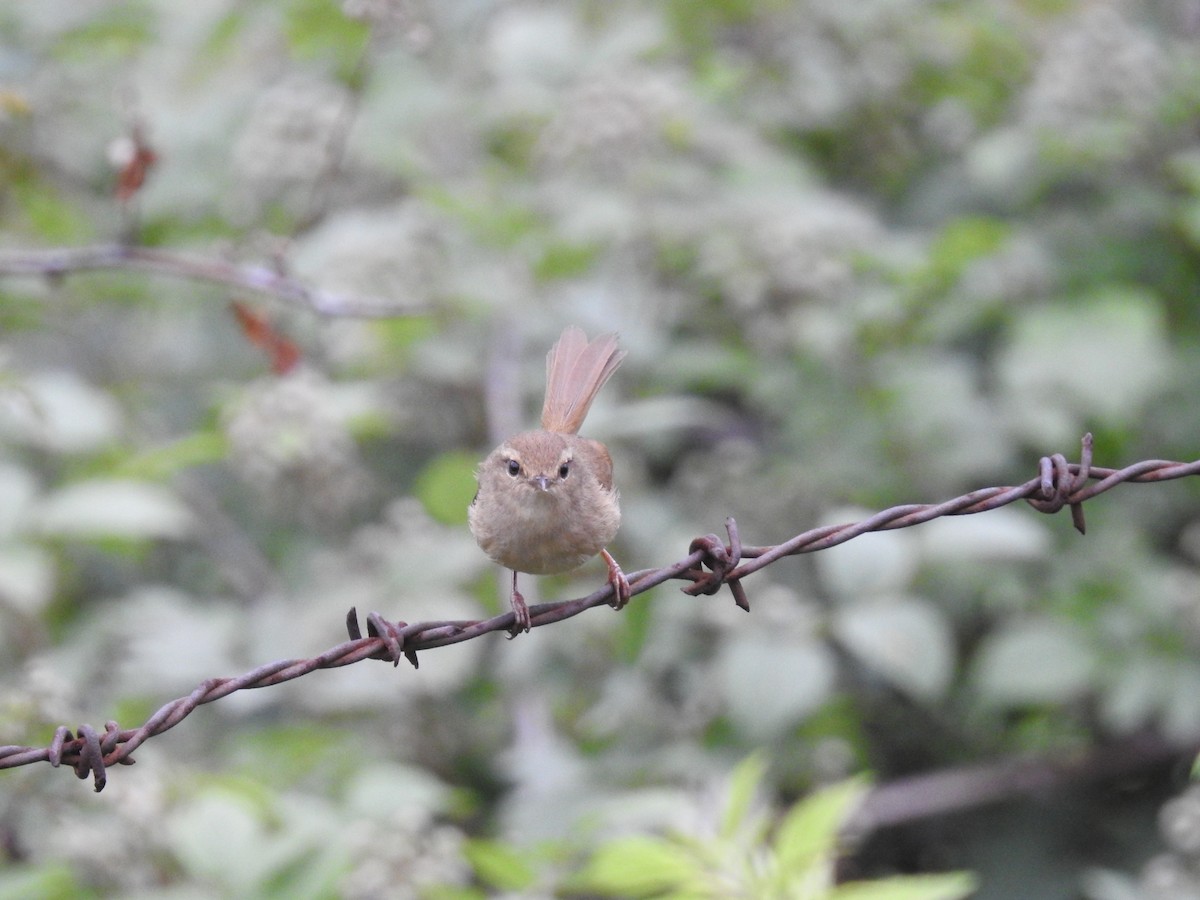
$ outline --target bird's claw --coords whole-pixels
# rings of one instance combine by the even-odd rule
[[[632,594],[629,582],[620,566],[607,550],[602,550],[601,553],[608,568],[608,583],[613,586],[614,595],[609,604],[616,610],[622,609],[631,599]]]
[[[522,595],[514,587],[510,599],[514,620],[513,624],[509,630],[510,638],[516,637],[520,632],[529,633],[531,629],[531,618],[528,607]]]

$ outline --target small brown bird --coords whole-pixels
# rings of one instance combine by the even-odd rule
[[[513,632],[531,630],[529,610],[517,587],[517,572],[541,575],[570,571],[597,554],[603,555],[614,591],[613,606],[620,610],[630,599],[630,587],[624,573],[605,547],[617,533],[620,521],[618,494],[613,484],[611,455],[603,443],[577,435],[593,400],[624,358],[614,334],[601,335],[589,343],[582,329],[570,325],[547,354],[547,384],[541,419],[542,429],[521,433],[500,444],[475,471],[479,488],[469,507],[469,526],[480,547],[493,561],[513,570],[511,604],[515,618]]]

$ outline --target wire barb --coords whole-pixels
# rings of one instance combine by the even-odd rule
[[[92,726],[85,724],[80,727],[76,735],[83,743],[74,770],[77,777],[81,779],[86,779],[90,773],[94,781],[94,788],[96,792],[102,791],[107,782],[104,759],[98,734]]]
[[[1090,474],[1093,451],[1093,435],[1089,432],[1082,437],[1080,462],[1072,474],[1072,467],[1061,452],[1039,460],[1039,477],[1040,497],[1027,497],[1028,504],[1042,513],[1054,514],[1066,506],[1070,507],[1074,527],[1083,535],[1087,532],[1081,500],[1074,499],[1074,495],[1086,484]]]
[[[415,669],[420,667],[415,650],[404,647],[408,625],[404,622],[391,623],[376,612],[372,612],[367,615],[368,640],[375,639],[380,643],[381,648],[365,657],[392,662],[394,667],[398,666],[401,656],[409,660]],[[363,637],[357,616],[357,607],[351,607],[346,616],[346,624],[349,638],[355,642],[363,642]]]
[[[372,612],[367,615],[368,636],[380,639],[386,651],[382,658],[390,659],[394,667],[398,667],[401,657],[407,658],[415,670],[420,667],[415,649],[404,649],[405,634],[404,630],[408,624],[404,622],[391,623],[376,612]]]
[[[687,556],[672,564],[629,574],[631,595],[641,594],[673,578],[691,582],[683,590],[691,595],[713,594],[727,584],[739,608],[750,610],[741,580],[782,557],[834,547],[864,533],[909,527],[944,516],[974,515],[1025,499],[1039,512],[1054,513],[1069,505],[1076,529],[1084,531],[1082,503],[1123,483],[1156,483],[1200,474],[1200,460],[1188,463],[1148,459],[1117,470],[1092,466],[1093,441],[1090,434],[1083,437],[1080,464],[1068,464],[1061,453],[1040,459],[1038,476],[1019,486],[983,488],[937,504],[909,504],[882,511],[860,522],[814,528],[775,546],[743,546],[735,520],[725,519],[728,543],[711,533],[692,541]],[[367,636],[363,635],[353,607],[344,620],[349,640],[309,659],[273,661],[235,678],[215,678],[204,681],[191,694],[166,703],[137,729],[123,730],[114,722],[107,722],[103,736],[85,724],[76,733],[61,725],[47,747],[0,746],[0,770],[47,761],[53,768],[65,763],[83,779],[91,775],[96,791],[103,790],[111,766],[134,764],[131,754],[146,740],[171,729],[199,707],[240,690],[273,686],[322,669],[342,667],[371,658],[398,664],[401,655],[417,667],[417,651],[463,642],[493,632],[509,632],[513,622],[511,611],[485,620],[451,620],[414,623],[390,622],[377,613],[367,615]],[[532,607],[530,613],[539,626],[564,620],[611,601],[613,587],[607,582],[585,597]]]
[[[689,553],[702,553],[700,564],[708,567],[710,571],[706,573],[697,567],[684,574],[693,580],[693,584],[682,589],[684,593],[694,596],[701,594],[712,595],[718,592],[722,584],[728,584],[737,606],[749,612],[749,600],[739,579],[729,577],[741,562],[742,550],[740,538],[734,517],[728,517],[725,522],[729,542],[727,546],[715,533],[694,539],[689,548]]]

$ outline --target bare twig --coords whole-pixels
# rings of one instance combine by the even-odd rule
[[[727,520],[728,543],[711,534],[695,540],[684,558],[667,566],[630,573],[631,594],[640,594],[673,578],[692,582],[684,590],[691,594],[713,594],[727,583],[738,606],[749,610],[749,601],[740,580],[783,557],[834,547],[864,533],[913,526],[942,516],[980,513],[1023,500],[1049,514],[1070,506],[1076,526],[1082,529],[1081,503],[1123,483],[1153,483],[1200,474],[1200,460],[1188,463],[1149,459],[1117,470],[1090,466],[1091,436],[1086,435],[1080,464],[1068,464],[1060,455],[1041,460],[1038,476],[1020,485],[980,489],[938,504],[911,504],[888,509],[859,522],[813,529],[774,546],[742,546],[735,521]],[[150,737],[163,733],[187,717],[197,707],[239,690],[266,687],[301,677],[319,669],[342,667],[368,659],[383,659],[397,665],[402,657],[417,665],[417,652],[469,640],[491,632],[510,632],[514,624],[512,611],[485,620],[431,621],[416,623],[390,622],[373,612],[367,617],[368,635],[362,636],[354,609],[346,619],[350,639],[313,658],[271,662],[235,678],[218,678],[205,681],[190,694],[167,703],[137,729],[121,730],[109,722],[102,738],[85,725],[71,737],[68,729],[60,727],[49,747],[0,746],[0,769],[40,762],[70,765],[81,778],[91,775],[97,791],[104,787],[106,766],[132,763],[131,753]],[[534,628],[568,619],[590,608],[610,603],[612,587],[608,584],[583,598],[529,607]]]
[[[135,270],[184,279],[220,284],[239,290],[265,294],[325,316],[338,317],[377,318],[420,314],[429,310],[412,308],[391,300],[334,293],[315,288],[267,267],[250,265],[237,265],[218,259],[187,255],[172,251],[122,244],[107,244],[82,247],[44,250],[30,249],[0,253],[0,277],[15,276],[55,278],[82,272],[115,269]]]
[[[1158,734],[1145,732],[1062,759],[1043,756],[959,766],[901,778],[874,788],[847,825],[847,832],[861,837],[878,830],[951,813],[963,812],[1020,795],[1042,796],[1066,785],[1115,779],[1195,755],[1200,749],[1196,742],[1173,742]]]

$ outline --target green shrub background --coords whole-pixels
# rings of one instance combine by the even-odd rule
[[[88,3],[43,0],[0,9],[0,275],[0,421],[0,743],[44,745],[56,726],[115,719],[128,728],[202,681],[337,644],[349,606],[406,621],[482,617],[505,609],[504,579],[476,548],[464,522],[474,466],[500,430],[532,424],[542,385],[542,354],[565,324],[619,332],[629,355],[585,427],[613,448],[625,519],[614,551],[627,571],[670,563],[732,514],[747,544],[772,544],[808,528],[1034,476],[1037,460],[1095,433],[1097,465],[1200,457],[1200,23],[1194,2],[808,0],[543,3],[297,0]],[[864,771],[878,780],[1033,753],[1063,757],[1149,729],[1187,746],[1200,734],[1200,485],[1187,480],[1118,489],[1087,505],[1088,536],[1022,506],[876,536],[770,567],[746,582],[753,612],[661,586],[618,615],[601,609],[508,643],[494,636],[423,654],[419,671],[367,663],[216,702],[142,748],[101,794],[43,765],[0,775],[1,895],[127,896],[553,896],[616,838],[711,825],[735,764],[757,750],[778,803]],[[1196,877],[1156,832],[1156,812],[1186,776],[1140,774],[1122,792],[1103,785],[919,830],[876,851],[862,875],[973,869],[984,897],[1134,897],[1161,876]],[[225,286],[122,268],[50,278],[10,276],[22,253],[124,240],[207,260],[269,266],[330,293],[383,300],[402,315],[378,320],[329,315]],[[229,312],[235,297],[301,348],[301,366],[278,377]],[[131,202],[114,200],[115,169],[136,125],[160,158]],[[531,600],[582,596],[604,577],[595,565],[566,577],[522,580]]]

